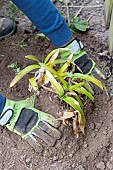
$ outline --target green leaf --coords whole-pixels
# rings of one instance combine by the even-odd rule
[[[71,17],[72,24],[71,22],[70,26],[72,30],[73,29],[73,25],[77,30],[84,31],[85,31],[89,28],[89,24],[87,20],[82,20],[78,17],[74,18],[75,17]],[[74,31],[75,31],[75,30],[74,29]]]
[[[76,73],[72,74],[72,73],[67,72],[63,74],[65,75],[63,76],[66,76],[72,78],[72,79],[77,78],[86,80],[95,84],[103,90],[103,88],[105,88],[104,84],[101,83],[103,82],[101,82],[97,79],[96,78],[86,74]]]
[[[87,20],[80,20],[80,17],[79,20],[77,16],[74,20],[74,23],[73,23],[76,29],[80,30],[81,31],[86,31],[89,27],[89,25],[87,24],[89,24]]]
[[[35,38],[45,39],[49,40],[48,37],[47,37],[42,33],[38,33],[40,34],[36,34]]]
[[[58,72],[54,70],[54,69],[49,67],[46,65],[42,63],[41,64],[40,63],[41,67],[45,68],[45,70],[47,70],[53,74],[53,75],[58,77],[58,78],[62,83],[64,87],[64,88],[68,90],[68,83],[64,80],[65,79],[61,77],[59,73],[58,75]]]
[[[60,50],[58,49],[54,49],[56,50],[51,51],[47,56],[44,61],[45,65],[47,63],[51,56],[57,52],[58,51]]]
[[[67,61],[66,60],[60,59],[56,59],[55,62],[55,64],[63,64]]]
[[[75,98],[79,103],[82,108],[83,108],[83,103],[79,96],[77,95],[76,94]]]
[[[64,91],[61,85],[59,84],[61,83],[58,83],[52,74],[47,70],[46,69],[46,74],[54,88],[55,88],[56,91],[59,95],[61,98],[64,94]]]
[[[58,71],[59,74],[65,72],[68,67],[69,67],[70,63],[68,62],[66,62]]]
[[[65,4],[69,4],[70,2],[70,0],[57,0],[62,3],[63,1]]]
[[[62,97],[60,98],[67,103],[73,108],[78,111],[79,111],[80,117],[80,124],[84,127],[85,127],[85,123],[86,123],[85,117],[83,111],[80,106],[78,101],[71,97],[65,95]]]
[[[17,73],[21,72],[20,71],[20,67],[19,67],[17,62],[16,62],[14,63],[13,63],[7,66],[9,68],[11,68]]]
[[[25,58],[36,61],[39,63],[40,63],[40,62],[36,56],[31,55],[27,55],[26,57],[25,55]]]
[[[76,92],[72,90],[68,90],[70,91],[65,93],[67,96],[72,95],[70,96],[74,96],[74,98],[78,101],[80,106],[83,108],[83,102],[82,101]]]
[[[21,71],[19,73],[12,81],[10,84],[10,87],[14,86],[21,78],[24,78],[22,77],[31,71],[35,69],[41,68],[39,67],[41,66],[34,64],[36,65],[31,65],[25,68]]]
[[[86,90],[87,89],[93,96],[94,94],[94,92],[89,82],[87,80],[84,86]]]
[[[72,90],[82,86],[86,83],[84,81],[79,83],[78,83],[71,86],[69,86],[69,90]]]
[[[70,2],[70,0],[64,0],[65,5],[66,4],[69,4]]]
[[[85,82],[81,82],[81,83],[76,84],[69,87],[69,90],[73,90],[77,92],[85,95],[91,99],[93,102],[94,100],[94,98],[91,93],[86,90],[85,88],[81,87],[82,86],[83,86]]]
[[[91,93],[86,90],[85,88],[81,87],[82,88],[78,88],[72,89],[78,92],[79,93],[86,95],[88,98],[89,96],[89,100],[90,98],[93,102],[94,100],[94,98]]]

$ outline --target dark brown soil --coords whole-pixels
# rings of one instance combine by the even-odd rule
[[[0,170],[64,170],[109,170],[113,170],[113,105],[113,99],[108,97],[105,92],[103,94],[95,96],[95,102],[88,107],[87,107],[85,111],[86,115],[86,122],[85,135],[81,134],[78,139],[73,135],[72,128],[61,125],[60,130],[62,133],[62,138],[58,141],[54,147],[49,147],[44,144],[44,152],[38,155],[27,143],[27,142],[15,134],[10,132],[4,127],[0,127]],[[7,67],[9,64],[17,62],[21,69],[28,65],[31,61],[26,60],[23,56],[30,54],[36,55],[42,61],[48,52],[55,48],[49,41],[45,40],[35,39],[36,31],[28,30],[26,35],[24,30],[19,26],[17,33],[13,36],[1,41],[0,42],[0,92],[6,97],[13,100],[17,100],[24,99],[32,94],[27,91],[28,85],[28,75],[12,88],[13,89],[9,88],[9,84],[14,77],[15,73],[12,69]],[[92,26],[95,22],[92,18],[91,25],[92,30],[86,33],[82,34],[78,34],[79,37],[84,44],[86,50],[92,58],[96,61],[97,65],[103,68],[103,66],[110,62],[109,58],[105,57],[100,57],[98,53],[108,50],[107,42],[105,41],[107,36],[105,31],[97,29],[102,27],[102,25],[97,28],[95,23],[93,30]],[[44,90],[42,90],[38,98],[38,103],[37,101],[36,107],[40,110],[47,112],[57,117],[59,116],[58,114],[62,107],[57,97],[51,93]],[[113,77],[111,75],[111,78],[105,82],[108,88],[112,81]],[[23,47],[21,43],[21,42],[24,39],[28,47]],[[86,5],[94,5],[93,1],[87,1]],[[84,17],[89,16],[88,11],[86,11]],[[79,1],[76,1],[77,5],[79,5]],[[103,13],[103,10],[98,12]],[[98,36],[94,36],[97,35],[98,30]],[[112,63],[109,64],[112,66]]]

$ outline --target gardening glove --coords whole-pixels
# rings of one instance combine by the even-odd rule
[[[89,58],[87,54],[84,50],[83,48],[84,48],[82,43],[81,42],[78,38],[75,38],[66,46],[62,48],[72,49],[68,51],[61,50],[61,57],[63,60],[67,60],[68,57],[72,54],[73,54],[72,62],[75,64],[74,72],[80,72],[84,74],[88,74],[93,76],[98,79],[101,80],[101,78],[106,79],[105,75],[96,67],[96,63],[90,58]],[[92,86],[94,87],[92,87],[95,93],[99,93],[102,92],[101,89],[100,89],[94,85]]]
[[[60,122],[58,121],[52,116],[46,113],[40,111],[35,108],[34,107],[34,96],[32,96],[32,97],[25,100],[17,101],[13,101],[6,99],[5,107],[4,107],[3,111],[0,116],[0,125],[5,126],[11,131],[12,131],[19,135],[23,138],[34,148],[36,152],[42,152],[43,150],[43,146],[38,143],[39,139],[39,138],[45,142],[50,146],[54,146],[55,143],[57,139],[60,139],[61,135],[61,133],[55,128],[58,128],[60,126]]]

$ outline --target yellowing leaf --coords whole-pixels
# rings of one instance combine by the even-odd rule
[[[29,80],[30,84],[35,92],[36,91],[38,90],[38,86],[36,82],[35,78],[30,78]]]
[[[31,65],[27,67],[21,71],[19,73],[12,81],[10,84],[10,87],[12,87],[22,78],[24,78],[22,77],[31,71],[35,69],[40,68],[40,66],[38,65]]]
[[[60,98],[63,100],[67,103],[73,108],[76,110],[74,111],[78,111],[80,118],[80,124],[84,126],[85,128],[85,121],[86,123],[85,118],[83,111],[80,106],[79,102],[73,98],[65,95],[64,96]]]
[[[47,70],[46,69],[46,74],[50,81],[53,86],[61,98],[64,94],[64,91],[62,87],[56,80],[52,74]]]
[[[51,51],[47,56],[44,61],[45,65],[47,62],[53,54],[54,54],[58,51],[60,50],[58,49],[54,49],[56,50]]]
[[[33,60],[38,62],[39,64],[40,62],[36,56],[31,55],[27,55],[26,57],[25,55],[25,58]]]
[[[52,56],[49,61],[48,63],[49,67],[50,65],[52,68],[55,63],[55,59],[58,57],[59,53],[59,48]]]
[[[75,115],[74,114],[73,112],[66,111],[62,114],[64,115],[56,120],[63,120],[71,118]]]
[[[68,90],[68,85],[67,81],[64,80],[64,78],[62,78],[58,72],[52,68],[51,68],[46,65],[42,63],[40,65],[44,68],[46,69],[44,70],[47,70],[55,76],[53,77],[57,76],[55,77],[59,77],[58,78],[62,83],[64,87],[64,88]]]
[[[74,119],[73,117],[72,127],[73,125],[73,131],[77,138],[78,138],[79,134],[78,133],[78,122],[77,117],[76,115]]]

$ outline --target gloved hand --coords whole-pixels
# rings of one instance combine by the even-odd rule
[[[11,131],[12,131],[19,135],[23,138],[34,148],[36,152],[42,152],[43,148],[42,145],[39,144],[37,139],[39,138],[45,142],[50,146],[54,146],[55,143],[57,139],[60,139],[61,135],[61,133],[55,128],[58,128],[60,124],[60,122],[56,120],[53,116],[46,113],[40,111],[35,108],[34,107],[34,96],[32,96],[32,97],[25,100],[17,101],[13,101],[6,99],[6,103],[2,113],[0,116],[0,125],[5,126]]]
[[[84,74],[87,74],[91,75],[100,80],[102,77],[102,79],[106,79],[105,75],[96,67],[96,63],[90,58],[89,58],[87,54],[84,50],[83,48],[83,44],[81,42],[78,38],[74,38],[71,42],[68,42],[70,43],[62,48],[67,48],[72,50],[68,51],[63,51],[62,49],[61,54],[61,58],[65,60],[67,60],[68,57],[72,54],[73,54],[72,62],[75,64],[74,72],[80,72]],[[98,92],[102,89],[97,88],[94,84],[93,86],[93,89],[95,93],[100,93]]]

